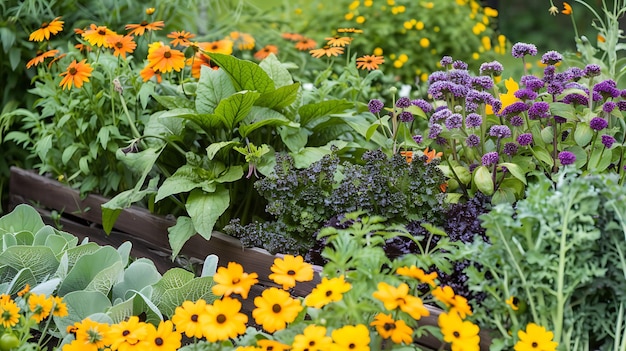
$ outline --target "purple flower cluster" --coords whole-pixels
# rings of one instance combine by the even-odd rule
[[[601,137],[601,141],[602,143],[607,149],[612,147],[612,146],[616,141],[614,137],[609,135],[602,135]]]
[[[608,121],[603,118],[599,117],[596,117],[592,118],[589,124],[590,128],[594,130],[595,131],[599,131],[605,129],[608,125]]]
[[[396,102],[396,107],[399,108],[406,108],[410,106],[411,102],[409,98],[407,97],[400,97]]]
[[[547,51],[542,57],[541,61],[543,64],[550,65],[554,65],[559,62],[563,61],[563,56],[559,53],[556,51]]]
[[[425,100],[423,99],[416,99],[411,101],[411,105],[417,106],[418,107],[424,111],[425,113],[429,113],[433,111],[433,108],[431,104]]]
[[[550,117],[550,107],[548,103],[547,102],[539,101],[541,102],[536,102],[532,104],[528,111],[528,115],[529,119],[533,120],[537,119],[546,118]]]
[[[481,161],[482,165],[485,166],[490,166],[498,163],[499,157],[499,156],[498,152],[493,151],[495,152],[489,152],[483,155]]]
[[[599,93],[604,99],[611,98],[616,98],[620,96],[621,92],[617,87],[616,82],[612,80],[605,80],[594,85],[593,91]]]
[[[479,127],[482,123],[482,116],[476,113],[471,113],[466,116],[465,123],[467,128],[474,128]]]
[[[562,165],[566,166],[567,165],[573,164],[576,160],[576,158],[575,154],[569,151],[562,151],[558,154],[558,158]]]
[[[415,135],[412,137],[414,141],[418,144],[422,143],[423,141],[423,136],[421,135]]]
[[[534,90],[527,88],[523,89],[520,89],[514,93],[515,97],[521,100],[531,100],[531,101],[536,99],[538,95]]]
[[[502,74],[503,68],[502,64],[497,61],[494,61],[490,62],[481,64],[481,65],[479,69],[479,74],[482,75],[486,75],[499,76]]]
[[[611,101],[608,101],[604,103],[603,108],[602,108],[604,112],[608,114],[612,112],[616,107],[617,105],[616,103]]]
[[[472,77],[471,82],[472,87],[476,89],[489,90],[492,88],[494,84],[493,79],[489,76],[475,76],[477,77]]]
[[[445,123],[446,128],[449,130],[460,128],[462,127],[463,118],[461,114],[457,113],[455,113],[446,118]]]
[[[369,111],[373,114],[377,114],[383,109],[384,105],[381,100],[375,99],[373,99],[369,101],[368,106]]]
[[[534,56],[538,54],[537,48],[535,45],[518,42],[518,43],[514,44],[512,48],[512,56],[516,58],[522,58],[527,55]]]
[[[402,111],[399,116],[399,120],[402,122],[408,123],[413,121],[414,119],[414,117],[412,113],[408,111]]]
[[[443,128],[441,125],[437,124],[431,124],[428,136],[429,139],[436,139],[439,135],[442,132]]]
[[[526,103],[518,101],[506,107],[501,111],[499,115],[502,116],[509,116],[518,115],[528,110],[529,110],[529,106]]]
[[[489,131],[489,135],[500,139],[502,138],[506,138],[511,136],[511,131],[509,127],[505,125],[492,125]]]
[[[525,75],[527,76],[523,76],[520,80],[520,83],[528,89],[529,89],[536,92],[543,88],[545,84],[543,80],[535,76],[531,75]]]
[[[524,134],[520,134],[517,138],[517,142],[518,142],[520,146],[527,146],[531,144],[533,140],[533,135],[530,133],[522,133]]]
[[[599,76],[601,73],[601,68],[599,65],[595,64],[587,64],[584,70],[584,76],[588,78]]]
[[[517,115],[510,118],[509,123],[511,126],[516,127],[520,127],[524,125],[524,120],[521,116]]]
[[[479,145],[480,145],[480,137],[474,134],[469,134],[465,142],[467,146],[471,148],[476,147]]]
[[[451,56],[443,56],[441,60],[440,61],[440,65],[445,68],[453,64],[453,60]]]
[[[518,144],[513,142],[508,142],[510,143],[506,143],[503,148],[503,152],[507,155],[512,157],[513,156],[517,153],[518,149]]]

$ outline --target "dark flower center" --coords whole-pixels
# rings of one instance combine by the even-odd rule
[[[240,279],[239,278],[235,278],[233,279],[232,280],[232,284],[236,284],[240,282]]]
[[[69,74],[71,75],[75,75],[77,73],[77,69],[73,67],[69,69]]]
[[[143,20],[140,24],[140,26],[142,26],[144,27],[148,25],[148,22],[144,20],[144,22]]]
[[[226,323],[226,319],[227,319],[225,315],[224,314],[220,314],[216,317],[216,321],[220,324],[224,323],[225,321]]]
[[[389,331],[394,329],[396,328],[395,323],[385,323],[383,327],[383,328],[385,331]]]
[[[106,30],[102,29],[101,28],[98,32],[98,34],[103,36],[106,35]]]
[[[275,313],[277,313],[281,312],[282,308],[279,304],[274,304],[272,307],[272,311]]]
[[[120,49],[124,47],[123,43],[119,42],[118,41],[115,45],[116,47]]]
[[[171,57],[171,53],[170,51],[166,51],[163,55],[164,57],[169,59]]]
[[[327,290],[325,294],[326,297],[330,297],[332,294],[332,290]]]
[[[349,349],[353,349],[357,347],[356,346],[354,343],[350,343],[348,346]]]
[[[534,342],[531,344],[532,348],[537,348],[538,347],[538,343],[536,342]]]
[[[309,346],[314,346],[315,345],[315,341],[310,341],[309,344]]]
[[[459,338],[460,337],[460,333],[458,331],[454,331],[453,334],[453,335],[455,338]]]
[[[289,275],[294,275],[297,273],[293,270],[290,270],[286,273]]]
[[[124,330],[122,333],[123,336],[128,336],[130,333],[130,331],[128,330]]]
[[[191,319],[192,322],[197,322],[198,320],[198,316],[197,314],[193,314],[190,319]]]
[[[156,339],[155,337],[155,343],[158,347],[159,346],[163,345],[164,342],[162,338],[161,337],[157,337]]]
[[[269,345],[271,346],[267,346],[266,349],[268,351],[272,351],[273,350],[273,346]]]

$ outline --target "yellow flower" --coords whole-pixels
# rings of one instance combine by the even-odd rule
[[[5,328],[10,328],[15,326],[19,322],[20,316],[20,309],[14,301],[10,298],[7,300],[2,300],[0,303],[0,324]]]
[[[423,30],[425,26],[423,22],[421,21],[419,21],[415,24],[415,28],[418,30]]]
[[[281,330],[285,328],[287,324],[293,322],[303,308],[298,300],[291,298],[289,293],[284,290],[272,287],[263,291],[262,295],[255,297],[254,302],[256,308],[251,312],[257,324],[261,325],[263,329],[271,333],[277,330]]]
[[[125,27],[126,30],[130,30],[129,35],[141,36],[145,34],[146,31],[152,31],[159,30],[163,29],[164,25],[164,21],[156,21],[151,23],[146,21],[142,21],[141,23],[137,24],[127,24]]]
[[[571,15],[572,13],[572,8],[567,2],[563,2],[564,9],[561,12],[566,15]]]
[[[413,330],[402,320],[394,320],[391,316],[391,314],[387,315],[379,312],[374,318],[370,325],[375,327],[380,336],[385,339],[390,339],[397,344],[403,343],[407,344],[411,344],[413,340],[412,336]]]
[[[494,17],[494,18],[498,16],[498,10],[490,7],[485,7],[484,10],[484,14],[489,17]]]
[[[430,46],[430,40],[427,38],[421,38],[419,42],[420,46],[424,48],[426,48]]]
[[[519,300],[517,297],[511,296],[506,300],[506,304],[510,306],[514,311],[517,311],[519,308]]]
[[[44,294],[31,294],[28,299],[28,304],[29,308],[32,313],[31,318],[35,320],[38,323],[49,316],[53,306],[53,299],[49,298]]]
[[[357,9],[360,5],[360,1],[356,0],[352,2],[349,6],[349,8],[351,11]]]
[[[554,337],[553,332],[545,330],[545,328],[534,323],[529,323],[526,328],[526,331],[519,330],[518,333],[519,341],[515,344],[514,349],[516,351],[555,351],[559,343],[552,341],[553,337]]]
[[[396,288],[384,282],[380,282],[377,287],[379,289],[373,293],[373,297],[374,297],[382,302],[387,310],[391,311],[398,308],[407,313],[416,320],[418,320],[422,317],[430,314],[427,308],[423,304],[422,300],[418,297],[408,294],[409,290],[409,286],[405,283],[401,284]]]
[[[304,300],[305,305],[316,308],[320,308],[332,302],[340,301],[343,297],[343,294],[351,289],[351,284],[346,282],[345,282],[343,274],[339,277],[335,277],[330,279],[323,277],[322,280],[311,292]]]
[[[354,326],[350,325],[347,325],[333,331],[331,335],[335,345],[330,349],[333,351],[370,351],[369,345],[370,341],[369,330],[364,324],[359,324]]]
[[[365,21],[365,17],[363,16],[357,16],[355,20],[357,24],[363,24]]]
[[[189,46],[191,43],[190,39],[194,38],[195,34],[181,30],[183,31],[174,31],[166,35],[167,37],[172,39],[169,43],[173,46],[181,45],[179,46]]]
[[[171,70],[178,72],[184,68],[185,64],[185,56],[180,50],[172,49],[168,45],[164,45],[159,42],[155,42],[149,45],[148,56],[149,65],[154,71],[158,71],[160,73],[165,73],[173,71]]]
[[[175,326],[177,331],[184,333],[187,337],[192,338],[192,337],[199,338],[203,337],[203,329],[200,323],[200,317],[206,315],[206,300],[200,299],[195,302],[190,301],[186,301],[180,306],[176,307],[175,312],[171,319]]]
[[[280,343],[279,341],[267,339],[262,339],[257,341],[257,345],[264,351],[286,351],[290,349],[290,347],[291,346]]]
[[[51,36],[56,34],[63,30],[64,21],[58,20],[62,17],[57,17],[51,21],[42,23],[41,27],[31,33],[29,37],[29,41],[43,41],[44,39],[48,40]]]
[[[295,336],[292,346],[292,351],[301,351],[324,350],[328,350],[332,343],[331,337],[327,336],[325,327],[311,324],[304,329],[302,334],[299,334]]]
[[[233,46],[234,44],[232,40],[228,39],[225,39],[202,44],[201,49],[209,53],[219,53],[223,54],[228,55],[232,54],[233,50]]]
[[[34,58],[27,62],[26,67],[28,69],[39,64],[44,62],[46,58],[53,57],[60,52],[59,51],[59,50],[54,49],[56,50],[51,50],[44,52],[40,53]],[[18,296],[23,296],[21,295],[20,295],[18,292]]]
[[[383,49],[379,47],[377,47],[373,50],[373,54],[377,56],[382,56],[383,54]]]
[[[436,271],[426,274],[422,269],[413,265],[409,267],[407,266],[401,267],[396,270],[396,273],[400,275],[417,279],[422,283],[428,283],[432,288],[436,286],[435,280],[438,276]]]
[[[203,330],[203,334],[207,341],[212,342],[221,341],[236,337],[244,333],[246,329],[246,324],[249,318],[244,314],[240,312],[241,306],[241,302],[235,299],[225,296],[222,300],[217,300],[211,305],[207,305],[206,312],[199,317]]]
[[[257,273],[252,273],[248,274],[243,271],[243,266],[235,262],[229,262],[227,267],[219,267],[214,275],[213,279],[216,284],[212,288],[213,294],[217,295],[230,296],[232,293],[241,295],[245,300],[247,297],[251,287],[258,282],[258,277]]]
[[[150,344],[147,340],[149,334],[149,330],[146,323],[140,321],[137,316],[131,316],[129,319],[116,324],[112,324],[108,332],[109,337],[112,341],[110,348],[113,350],[127,351],[134,350],[140,350],[149,348]]]
[[[378,65],[384,63],[384,58],[380,56],[372,55],[365,55],[356,59],[356,65],[358,69],[361,69],[374,70],[378,69]]]
[[[166,351],[175,351],[179,349],[181,345],[181,341],[182,337],[181,333],[174,330],[174,326],[171,320],[159,322],[158,329],[151,324],[147,324],[149,332],[146,338],[149,350]]]
[[[452,344],[452,350],[477,351],[480,349],[479,345],[480,339],[478,326],[468,321],[463,321],[459,315],[453,311],[449,313],[443,313],[439,315],[438,321],[444,341],[448,342]]]
[[[149,9],[148,7],[145,11],[146,15],[150,15],[154,14],[155,10],[155,8],[151,7]]]
[[[239,50],[252,50],[255,45],[255,40],[253,36],[248,33],[234,31],[229,34],[228,39],[232,41],[234,46],[235,44]]]
[[[74,324],[75,329],[75,341],[72,342],[76,350],[95,350],[102,349],[106,346],[111,344],[112,341],[108,335],[108,332],[110,327],[108,324],[96,322],[88,318],[87,318],[79,322]],[[67,351],[64,346],[63,351]]]
[[[314,274],[312,265],[305,262],[301,256],[286,255],[282,258],[276,258],[270,268],[272,272],[268,277],[277,284],[283,285],[283,289],[295,288],[296,282],[312,281]]]
[[[333,47],[337,46],[340,47],[344,47],[347,45],[349,45],[353,38],[345,36],[343,37],[337,36],[333,36],[335,37],[328,37],[324,39],[327,40],[327,45]]]
[[[127,53],[131,53],[136,49],[136,44],[133,40],[133,37],[129,35],[123,36],[124,35],[116,35],[118,34],[107,37],[108,44],[114,49],[114,53],[113,53],[115,57],[121,56],[125,59]]]
[[[107,40],[107,37],[116,34],[115,32],[109,29],[105,26],[97,26],[92,23],[89,29],[83,32],[81,35],[90,45],[95,46],[109,48],[110,46]]]
[[[344,47],[330,46],[327,45],[323,47],[323,48],[311,50],[309,52],[313,58],[320,58],[324,56],[330,57],[331,56],[336,56],[340,55],[344,53]]]
[[[444,287],[438,286],[440,287],[436,287],[432,292],[432,295],[438,300],[445,304],[447,307],[451,306],[454,302],[454,298],[455,294],[453,290],[450,286],[442,286]]]
[[[73,84],[77,88],[81,88],[84,82],[89,82],[89,78],[93,69],[89,63],[86,63],[86,59],[81,60],[83,61],[78,62],[75,60],[69,65],[66,71],[60,74],[63,78],[59,85],[64,89],[71,89]]]
[[[63,301],[62,297],[57,296],[53,296],[55,297],[52,297],[54,303],[52,312],[53,316],[62,317],[64,317],[68,315],[68,311],[67,306]]]

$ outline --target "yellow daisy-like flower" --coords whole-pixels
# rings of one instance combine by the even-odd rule
[[[295,48],[300,51],[306,51],[314,49],[317,45],[317,42],[312,39],[308,38],[305,37],[295,43]]]
[[[368,328],[364,324],[359,324],[354,326],[348,325],[335,330],[331,333],[334,344],[331,350],[336,351],[369,351],[370,336]]]
[[[239,50],[252,50],[255,45],[255,40],[253,36],[248,33],[240,32],[234,31],[236,32],[231,32],[227,38],[230,39]]]
[[[254,54],[254,58],[258,60],[262,60],[266,58],[271,54],[277,55],[278,53],[278,47],[275,45],[268,44],[259,50]]]
[[[380,64],[384,63],[384,58],[380,56],[372,55],[365,55],[356,59],[356,65],[358,69],[376,70]]]
[[[262,339],[257,341],[257,345],[264,351],[286,351],[290,349],[290,345],[286,345],[279,342],[279,341],[267,339]]]
[[[162,77],[160,73],[161,72],[156,71],[148,64],[140,71],[140,75],[145,83],[154,77],[156,77],[157,84],[162,82]]]
[[[517,311],[519,308],[519,300],[517,297],[511,296],[506,300],[506,304],[510,306],[513,311]]]
[[[46,58],[54,57],[55,55],[59,53],[59,50],[51,50],[44,52],[40,53],[34,58],[27,62],[26,67],[28,69],[34,66],[36,66],[44,62]],[[19,294],[21,291],[19,292],[18,292],[18,296],[24,296]],[[27,290],[24,294],[28,292]]]
[[[333,37],[328,37],[324,39],[327,40],[327,45],[333,47],[344,47],[350,44],[353,38],[344,36],[345,37],[335,36]]]
[[[110,348],[113,350],[127,351],[134,350],[144,350],[149,348],[150,344],[147,340],[149,333],[149,329],[145,323],[140,321],[137,316],[131,316],[128,320],[112,325],[111,326],[108,332],[109,337],[112,341]]]
[[[403,343],[407,344],[411,344],[413,341],[412,335],[414,331],[402,320],[394,320],[390,314],[379,313],[374,318],[370,325],[375,327],[380,336],[385,339],[390,339],[397,344]]]
[[[30,286],[29,284],[25,284],[24,288],[17,293],[17,294],[19,297],[23,297],[25,295],[30,292]],[[58,52],[58,50],[52,50],[50,51],[54,51]],[[28,69],[28,66],[27,67]]]
[[[49,298],[44,294],[31,294],[28,299],[28,304],[29,308],[32,313],[31,318],[39,323],[50,315],[53,305],[53,299]]]
[[[407,313],[414,319],[418,320],[422,317],[427,316],[431,313],[428,310],[423,304],[422,300],[418,297],[408,294],[409,290],[409,286],[405,283],[401,284],[396,288],[384,282],[380,282],[378,285],[378,290],[373,293],[373,296],[377,299],[383,302],[386,309],[391,311],[398,308]]]
[[[62,317],[68,316],[68,312],[67,305],[63,302],[63,298],[58,296],[54,296],[53,298],[52,296],[53,304],[54,302],[52,312],[53,316]]]
[[[432,295],[438,300],[445,304],[448,307],[454,304],[454,298],[455,294],[453,290],[450,286],[438,286],[432,291]]]
[[[336,32],[341,33],[353,33],[360,34],[364,32],[362,29],[352,28],[340,28],[336,30],[338,31]]]
[[[5,328],[10,328],[15,326],[19,322],[20,316],[20,308],[9,296],[9,300],[2,300],[0,303],[0,324]]]
[[[200,48],[204,51],[211,53],[219,53],[223,54],[228,55],[232,54],[233,50],[233,41],[226,39],[215,41],[200,44]]]
[[[169,42],[173,46],[189,46],[191,43],[190,39],[194,38],[195,34],[181,30],[183,31],[174,31],[168,34],[167,33],[167,37],[173,39]]]
[[[59,85],[64,89],[71,89],[73,84],[77,88],[81,88],[84,82],[89,82],[89,78],[93,69],[89,63],[86,63],[86,59],[81,60],[83,61],[78,62],[75,60],[69,65],[66,71],[60,74],[63,78]]]
[[[102,349],[106,346],[111,344],[112,340],[109,338],[108,333],[110,327],[108,324],[96,322],[88,318],[87,318],[82,321],[74,324],[75,340],[71,344],[75,346],[75,350],[94,350]],[[63,351],[67,351],[64,345]]]
[[[81,35],[89,44],[93,46],[109,48],[111,46],[108,42],[107,37],[117,34],[105,26],[96,26],[95,24],[91,24],[89,29],[85,30]]]
[[[211,305],[207,305],[206,312],[200,316],[200,322],[202,326],[204,336],[209,342],[213,342],[225,340],[236,337],[241,334],[245,333],[248,317],[244,314],[239,312],[242,306],[240,301],[229,297],[226,297],[221,300],[217,300]]]
[[[149,350],[166,351],[177,351],[181,346],[181,341],[182,337],[181,333],[174,330],[174,326],[171,320],[159,322],[158,328],[153,325],[148,323],[148,335],[146,338],[147,345]]]
[[[133,37],[129,35],[123,36],[124,35],[116,35],[118,34],[107,37],[108,44],[114,49],[113,55],[116,57],[121,56],[125,59],[127,53],[132,53],[135,49],[137,45],[133,40]]]
[[[515,92],[519,90],[519,84],[511,77],[504,81],[507,92],[499,95],[499,98],[502,103],[502,106],[499,112],[500,112],[505,108],[520,100],[514,96]],[[494,112],[491,105],[487,105],[485,110],[486,114],[494,114]]]
[[[400,275],[417,279],[422,283],[430,284],[431,288],[436,286],[435,278],[436,280],[438,276],[436,271],[426,274],[422,269],[413,265],[409,267],[407,266],[401,267],[396,270],[396,273]]]
[[[450,311],[455,311],[459,314],[461,318],[465,318],[472,315],[472,312],[471,307],[468,303],[466,298],[462,296],[458,295],[455,295],[451,305],[451,307]]]
[[[199,338],[203,337],[203,329],[200,321],[200,317],[206,315],[207,311],[206,309],[207,305],[205,300],[200,299],[195,302],[190,301],[186,301],[180,306],[176,307],[175,312],[171,319],[175,326],[177,331],[184,333],[187,337],[192,338],[192,337]]]
[[[283,286],[283,289],[288,289],[296,286],[296,282],[301,282],[310,281],[313,279],[314,273],[312,265],[305,262],[301,256],[286,255],[282,258],[276,258],[270,268],[273,273],[269,275],[269,279]]]
[[[554,334],[550,331],[547,331],[545,328],[534,323],[529,323],[527,326],[525,331],[520,330],[518,333],[519,341],[515,344],[514,349],[516,351],[555,351],[559,343],[553,341]]]
[[[29,41],[35,41],[39,42],[44,40],[48,40],[51,36],[56,34],[62,31],[64,22],[59,20],[62,17],[58,17],[53,20],[49,22],[42,23],[41,27],[31,33],[29,37]]]
[[[463,321],[459,315],[453,311],[449,313],[443,313],[439,315],[438,322],[445,341],[452,344],[452,350],[467,351],[479,351],[480,349],[479,345],[480,339],[478,326],[468,321]]]
[[[312,57],[319,58],[323,56],[327,56],[327,57],[340,55],[344,53],[344,48],[342,47],[338,47],[324,46],[323,48],[311,50],[308,52],[310,53]]]
[[[323,350],[327,350],[331,347],[332,343],[332,338],[326,335],[326,328],[322,326],[318,326],[313,324],[306,327],[301,334],[296,335],[293,342],[291,351],[300,351]]]
[[[322,280],[311,292],[304,300],[305,305],[316,308],[320,308],[332,302],[340,301],[343,297],[343,294],[351,289],[351,284],[345,281],[343,275],[329,279],[323,276]]]
[[[229,262],[227,267],[219,267],[212,280],[217,284],[212,287],[213,294],[217,295],[230,296],[232,293],[241,295],[245,300],[247,297],[251,287],[258,282],[258,277],[257,273],[252,273],[248,274],[243,271],[243,266],[235,262]]]
[[[146,15],[150,15],[154,14],[155,10],[155,8],[151,7],[149,9],[148,7],[145,11]]]
[[[163,29],[164,25],[164,21],[156,21],[151,23],[146,21],[142,21],[141,23],[137,24],[129,24],[125,26],[125,30],[129,30],[128,35],[140,36],[144,35],[146,31],[152,31],[159,30]]]
[[[172,49],[168,45],[164,45],[158,41],[149,45],[148,56],[149,65],[152,69],[161,73],[167,73],[173,71],[178,72],[184,68],[185,64],[185,56],[180,50]]]
[[[251,312],[257,324],[261,325],[263,329],[271,333],[275,331],[284,329],[288,323],[293,322],[303,308],[298,300],[292,298],[289,293],[284,290],[272,287],[263,291],[262,295],[255,297],[254,302],[256,308]]]

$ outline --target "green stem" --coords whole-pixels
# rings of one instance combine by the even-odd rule
[[[129,112],[124,98],[122,92],[119,93],[121,103],[128,121],[130,127],[133,134],[134,138],[141,139],[141,135],[137,129],[133,118],[130,114]]]

